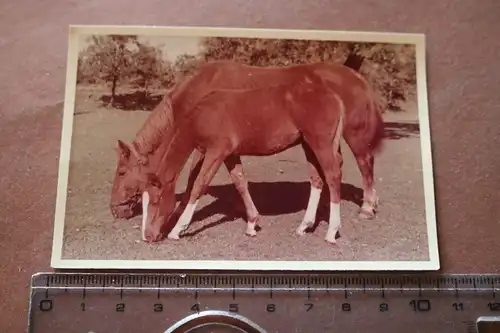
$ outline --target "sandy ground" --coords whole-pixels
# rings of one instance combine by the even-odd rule
[[[314,232],[301,237],[293,233],[303,216],[307,204],[309,189],[307,169],[303,151],[298,147],[271,157],[243,157],[244,171],[250,183],[250,192],[262,216],[258,236],[254,239],[243,235],[245,224],[239,198],[225,168],[220,169],[211,185],[210,193],[203,197],[186,236],[177,241],[166,240],[153,245],[139,242],[141,215],[129,220],[113,220],[108,207],[117,156],[113,149],[118,138],[130,142],[149,113],[144,111],[126,111],[101,107],[97,103],[100,91],[86,89],[78,89],[75,113],[63,251],[63,259],[121,259],[125,260],[158,259],[180,260],[193,259],[286,260],[428,260],[428,246],[419,135],[416,105],[411,103],[404,113],[386,113],[385,118],[389,137],[381,154],[376,160],[376,189],[381,201],[378,216],[373,220],[358,219],[357,214],[362,195],[360,174],[348,146],[343,146],[344,158],[341,212],[343,224],[338,241],[339,247],[328,246],[323,240],[327,229],[328,208],[325,204],[319,211],[320,224]],[[184,191],[187,177],[186,166],[177,187],[177,194]]]

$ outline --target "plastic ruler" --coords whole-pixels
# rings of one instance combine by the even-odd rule
[[[149,333],[172,332],[213,333],[302,332],[306,333],[339,332],[384,332],[467,333],[500,332],[500,276],[494,275],[347,274],[158,274],[143,273],[125,274],[101,273],[38,273],[32,277],[28,328],[30,333],[55,333],[59,332],[88,333],[140,332]]]

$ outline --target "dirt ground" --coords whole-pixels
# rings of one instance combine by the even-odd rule
[[[156,244],[147,244],[140,241],[141,215],[129,220],[114,220],[109,211],[110,192],[116,164],[116,154],[113,149],[118,138],[130,142],[150,112],[143,111],[127,111],[104,108],[97,103],[102,91],[79,87],[77,94],[71,157],[66,218],[64,232],[63,259],[112,260],[191,260],[195,259],[214,260],[353,260],[366,261],[425,260],[429,259],[417,108],[415,102],[409,103],[404,112],[385,112],[387,138],[383,152],[376,159],[376,189],[381,201],[377,217],[372,220],[357,219],[357,214],[362,194],[362,179],[348,146],[343,145],[344,158],[341,212],[343,226],[337,247],[329,246],[323,241],[327,228],[328,205],[322,205],[319,214],[321,222],[315,231],[300,238],[294,233],[302,218],[307,204],[309,190],[308,176],[304,154],[300,147],[269,157],[243,157],[244,172],[250,183],[250,192],[262,216],[257,237],[249,238],[244,235],[245,224],[239,198],[226,170],[221,168],[212,183],[208,194],[202,198],[186,235],[178,241],[166,240]],[[177,185],[177,193],[183,193],[186,182],[186,166]]]

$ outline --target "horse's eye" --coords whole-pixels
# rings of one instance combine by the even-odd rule
[[[119,173],[118,171],[118,176],[124,176],[125,174],[125,172],[124,171],[120,171]]]

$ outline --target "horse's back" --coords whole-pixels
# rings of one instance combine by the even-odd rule
[[[276,96],[272,96],[273,103],[269,102],[270,95],[263,99],[264,91],[273,87],[286,87],[292,84],[306,84],[310,81],[321,82],[330,89],[330,93],[335,94],[335,99],[340,99],[345,109],[345,137],[352,149],[360,153],[378,145],[383,135],[383,122],[376,101],[374,93],[368,82],[363,76],[352,69],[339,63],[329,62],[323,62],[277,67],[265,67],[253,66],[233,61],[224,60],[211,62],[202,65],[184,86],[184,97],[179,104],[185,109],[182,113],[191,111],[193,106],[204,100],[202,104],[213,99],[212,93],[222,94],[222,90],[238,90],[238,95],[233,95],[229,91],[225,91],[222,99],[228,103],[233,99],[240,98],[239,107],[231,108],[235,110],[240,109],[238,117],[243,117],[243,105],[247,111],[249,117],[258,117],[265,119],[271,115],[276,118],[280,113],[264,113],[260,111],[250,111],[251,109],[266,110],[271,107],[282,111],[283,107],[276,107],[276,102],[280,100],[281,106],[286,104]],[[309,109],[322,109],[321,105],[316,105],[317,101],[310,101]],[[300,123],[312,122],[312,119],[305,119]],[[211,112],[219,112],[219,108],[213,108]],[[211,95],[210,99],[205,99],[206,95]],[[247,90],[243,95],[240,90]],[[330,101],[335,106],[336,101]],[[302,99],[307,99],[305,94]],[[295,111],[297,115],[302,113]]]
[[[344,106],[339,96],[319,81],[301,81],[272,87],[232,89],[215,89],[201,99],[192,112],[193,116],[197,112],[205,113],[214,118],[226,118],[235,124],[245,123],[250,126],[269,126],[280,127],[278,123],[287,124],[294,124],[298,129],[303,123],[317,121],[320,117],[323,121],[336,118],[340,109]]]
[[[216,89],[226,89],[257,88],[265,86],[270,86],[287,84],[293,81],[300,80],[307,76],[312,74],[321,76],[325,81],[336,86],[336,88],[346,88],[353,87],[365,89],[369,88],[367,82],[360,74],[348,67],[338,63],[332,62],[320,62],[304,64],[297,64],[286,66],[270,66],[264,67],[251,65],[229,60],[218,60],[205,63],[198,68],[195,73],[184,81],[190,83],[183,86],[192,90],[210,87]],[[194,84],[196,88],[191,87]]]
[[[280,67],[265,67],[255,66],[228,60],[220,60],[206,63],[200,67],[194,75],[181,84],[176,94],[179,96],[176,108],[189,109],[205,96],[214,90],[223,89],[256,89],[287,85],[294,83],[301,83],[311,81],[324,83],[342,99],[346,109],[346,129],[360,127],[367,117],[367,112],[371,114],[371,121],[377,122],[381,121],[376,108],[376,98],[367,80],[360,74],[351,68],[335,62],[321,62],[305,64],[298,64]]]

